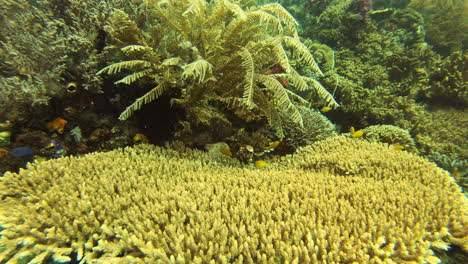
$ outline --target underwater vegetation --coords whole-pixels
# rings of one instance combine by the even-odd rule
[[[397,126],[387,125],[375,125],[366,127],[363,131],[363,138],[371,142],[379,142],[386,143],[392,145],[395,149],[399,150],[403,150],[417,154],[418,152],[415,142],[408,131]]]

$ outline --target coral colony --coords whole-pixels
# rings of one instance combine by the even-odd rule
[[[3,0],[0,6],[0,202],[0,263],[9,263],[329,263],[468,263],[467,200],[465,193],[468,183],[468,85],[466,76],[467,40],[466,5],[464,0],[274,0],[88,0]]]

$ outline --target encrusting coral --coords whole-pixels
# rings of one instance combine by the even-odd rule
[[[433,255],[432,248],[448,249],[450,242],[468,251],[467,200],[449,175],[432,164],[410,153],[397,151],[386,145],[341,137],[334,137],[300,149],[294,155],[286,156],[269,166],[259,169],[252,166],[243,166],[234,160],[223,156],[216,158],[200,151],[186,150],[182,152],[146,145],[77,157],[67,157],[35,164],[17,174],[8,173],[0,179],[0,223],[2,227],[0,242],[5,249],[0,255],[0,261],[14,263],[28,258],[33,263],[67,262],[73,259],[83,263],[438,263],[438,258]]]

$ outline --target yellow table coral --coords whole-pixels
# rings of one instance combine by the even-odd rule
[[[32,259],[32,263],[48,263],[47,259],[62,262],[76,259],[85,263],[438,263],[430,248],[447,248],[452,242],[467,250],[467,200],[449,175],[432,164],[412,154],[394,150],[391,146],[368,142],[358,139],[335,137],[301,149],[294,155],[285,157],[260,170],[251,165],[243,166],[228,157],[212,157],[203,152],[190,150],[182,152],[146,145],[77,157],[67,157],[35,164],[17,174],[7,173],[0,181],[0,223],[2,227],[0,243],[7,249],[0,254],[0,261],[15,263],[22,258]]]

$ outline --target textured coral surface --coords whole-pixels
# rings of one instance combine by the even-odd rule
[[[22,258],[34,259],[32,263],[66,262],[75,259],[88,263],[405,263],[437,263],[438,259],[433,255],[432,248],[448,248],[450,242],[467,249],[467,200],[449,175],[432,164],[412,154],[394,150],[391,146],[342,137],[334,137],[300,149],[296,154],[284,157],[262,169],[240,164],[227,157],[213,157],[199,151],[187,150],[182,152],[146,145],[77,157],[66,157],[34,165],[18,174],[8,173],[0,180],[0,223],[3,228],[0,241],[6,249],[0,256],[3,261],[13,263]]]

